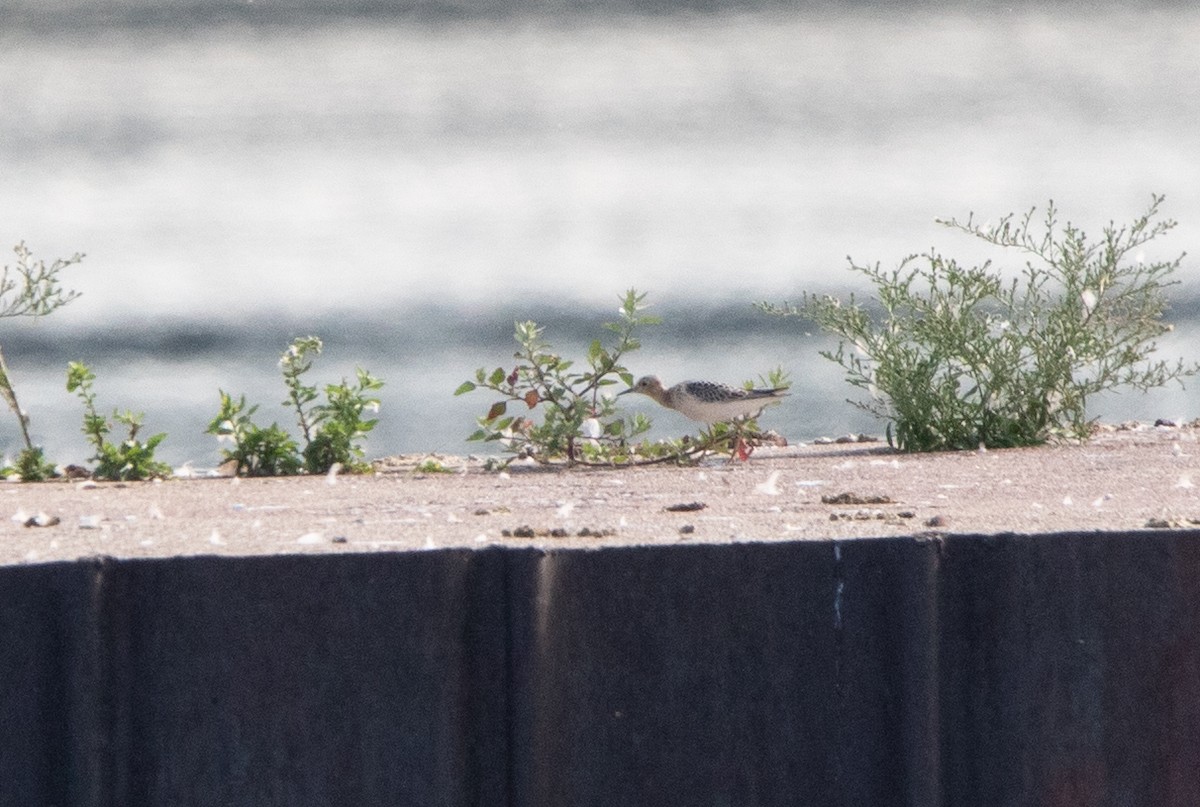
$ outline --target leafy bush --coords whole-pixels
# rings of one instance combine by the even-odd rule
[[[14,473],[23,481],[43,481],[55,476],[57,472],[55,465],[51,462],[47,461],[41,447],[28,447],[20,452],[16,460],[11,468],[5,468],[3,472],[6,476]]]
[[[378,419],[363,419],[366,410],[377,411],[380,401],[368,395],[383,387],[383,382],[360,368],[356,368],[356,384],[351,385],[344,379],[338,385],[325,385],[326,403],[314,406],[310,412],[312,422],[316,430],[304,451],[305,463],[308,470],[315,473],[324,472],[337,463],[349,470],[362,472],[371,469],[363,460],[364,451],[358,441],[376,426]]]
[[[1125,227],[1110,223],[1095,242],[1071,222],[1061,226],[1052,201],[1039,225],[1034,222],[1036,207],[1018,219],[1009,214],[991,226],[953,220],[938,223],[1025,255],[1025,268],[1009,274],[987,262],[969,269],[936,252],[905,258],[893,272],[849,262],[852,270],[866,277],[875,288],[878,316],[851,297],[847,303],[833,296],[804,294],[801,306],[759,304],[769,314],[806,316],[840,339],[837,349],[821,353],[845,369],[849,384],[870,393],[870,399],[853,403],[888,421],[888,442],[902,449],[916,451],[1033,445],[1058,435],[1082,439],[1091,432],[1085,404],[1090,395],[1122,387],[1146,390],[1193,375],[1200,367],[1151,359],[1158,337],[1171,329],[1161,320],[1166,307],[1164,290],[1184,257],[1146,263],[1140,249],[1177,225],[1172,219],[1157,220],[1163,197],[1155,195],[1146,213]]]
[[[314,404],[319,398],[318,388],[304,383],[304,376],[312,367],[313,357],[318,356],[323,346],[319,338],[310,336],[295,339],[280,358],[280,368],[289,394],[283,404],[295,410],[304,443],[303,451],[287,432],[274,423],[268,428],[260,428],[250,420],[258,405],[247,408],[244,395],[236,401],[230,395],[220,390],[221,408],[206,432],[231,441],[234,447],[223,451],[223,458],[237,462],[237,473],[251,475],[285,475],[302,472],[323,473],[338,464],[350,471],[367,471],[370,466],[363,461],[364,451],[359,441],[376,426],[377,420],[362,418],[365,411],[378,409],[379,400],[369,395],[383,387],[385,382],[356,367],[356,384],[345,381],[325,386],[326,403]]]
[[[156,434],[143,442],[137,439],[144,415],[140,413],[114,411],[111,421],[97,412],[92,384],[95,376],[87,366],[78,362],[69,362],[66,391],[76,393],[84,403],[85,410],[82,430],[96,449],[93,459],[98,463],[93,473],[96,478],[112,480],[139,480],[167,476],[172,472],[169,466],[154,459],[154,450],[166,437],[165,433]],[[128,428],[128,437],[117,443],[105,439],[117,423]]]
[[[466,381],[455,390],[457,396],[479,389],[491,391],[501,396],[478,421],[479,428],[467,439],[474,441],[500,441],[515,457],[531,457],[541,462],[555,461],[608,463],[629,461],[632,456],[631,440],[651,428],[649,419],[640,415],[628,419],[616,416],[616,405],[612,398],[601,394],[604,388],[621,383],[631,387],[634,378],[622,363],[623,357],[641,346],[634,334],[643,326],[659,324],[659,318],[645,313],[644,296],[631,289],[623,296],[619,321],[606,323],[601,327],[614,334],[608,347],[598,338],[588,346],[584,369],[573,369],[576,363],[555,353],[543,336],[544,329],[532,321],[516,322],[514,336],[520,347],[513,357],[519,362],[509,373],[503,368],[477,369],[474,381]],[[542,408],[542,422],[508,411],[511,404],[522,405],[526,411]]]
[[[257,405],[247,408],[244,394],[236,401],[227,393],[220,391],[221,403],[220,411],[209,425],[207,432],[230,441],[234,447],[222,451],[223,460],[236,461],[236,475],[261,476],[289,475],[299,473],[303,466],[299,456],[297,444],[287,432],[274,423],[270,427],[262,428],[252,422],[251,417],[257,409]]]
[[[79,293],[62,289],[58,275],[62,270],[83,260],[83,254],[77,254],[67,259],[56,259],[47,267],[44,261],[35,259],[22,241],[13,248],[18,260],[15,267],[4,266],[0,274],[0,318],[27,316],[34,318],[47,315],[77,298]],[[40,481],[54,474],[54,466],[46,461],[41,448],[34,446],[29,433],[29,415],[20,407],[3,352],[0,350],[0,395],[17,416],[25,446],[14,465],[24,481]]]
[[[306,445],[310,444],[316,429],[311,417],[305,408],[318,398],[317,387],[303,384],[303,376],[311,369],[313,360],[309,356],[319,356],[323,348],[323,343],[317,336],[295,338],[279,359],[279,364],[288,392],[288,398],[282,403],[296,410],[301,433]]]

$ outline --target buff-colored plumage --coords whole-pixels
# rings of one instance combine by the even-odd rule
[[[755,417],[767,406],[778,402],[780,398],[787,394],[784,388],[758,389],[744,389],[707,381],[684,381],[666,389],[657,376],[643,376],[633,386],[619,394],[640,393],[653,399],[663,406],[679,412],[690,419],[710,424]]]

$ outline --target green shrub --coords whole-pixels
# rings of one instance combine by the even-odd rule
[[[383,387],[383,382],[360,368],[356,368],[356,384],[351,385],[344,379],[337,385],[325,385],[326,403],[315,406],[309,411],[315,431],[304,450],[305,465],[309,471],[315,473],[323,472],[338,464],[351,471],[364,472],[371,468],[363,459],[365,453],[358,440],[376,427],[377,419],[364,419],[363,415],[367,410],[376,411],[380,401],[368,395]]]
[[[18,260],[15,267],[4,266],[0,273],[0,318],[26,316],[35,318],[47,315],[77,298],[79,292],[63,290],[58,277],[60,271],[83,260],[83,254],[77,254],[68,259],[56,259],[48,266],[41,260],[35,259],[22,241],[13,248]],[[16,463],[16,469],[23,481],[40,481],[54,474],[53,464],[46,461],[40,447],[35,447],[30,437],[28,413],[20,406],[2,350],[0,350],[0,394],[17,417],[25,445]]]
[[[261,476],[289,475],[299,473],[302,467],[297,444],[287,432],[274,423],[263,429],[252,422],[251,418],[258,406],[246,407],[245,395],[235,401],[230,394],[220,391],[221,403],[220,411],[209,425],[207,432],[232,443],[234,448],[222,450],[224,461],[236,461],[236,475]]]
[[[356,367],[356,381],[353,385],[345,380],[325,387],[325,403],[315,403],[319,398],[318,388],[304,383],[304,377],[323,348],[320,338],[309,336],[295,339],[280,357],[280,368],[289,394],[283,404],[295,410],[304,444],[304,449],[284,430],[274,423],[268,428],[260,428],[250,420],[258,405],[247,408],[244,395],[235,401],[230,395],[220,390],[221,408],[206,432],[233,442],[233,448],[223,450],[223,458],[237,461],[237,473],[251,475],[288,475],[302,472],[323,473],[338,464],[349,471],[362,472],[369,470],[360,441],[376,425],[377,420],[362,417],[369,410],[377,410],[380,402],[369,394],[382,388],[385,382]]]
[[[1007,272],[989,262],[968,268],[936,252],[907,257],[893,272],[849,262],[851,270],[865,276],[875,288],[875,305],[867,309],[851,295],[847,303],[833,296],[805,294],[800,306],[760,304],[769,314],[806,316],[840,339],[837,349],[820,354],[842,366],[851,385],[869,393],[869,400],[852,402],[888,422],[888,442],[901,449],[919,451],[1033,445],[1057,435],[1083,439],[1093,428],[1085,406],[1090,395],[1125,386],[1145,391],[1194,374],[1200,367],[1151,359],[1158,337],[1171,329],[1162,319],[1166,306],[1164,291],[1182,260],[1146,261],[1141,248],[1177,225],[1173,220],[1158,218],[1163,197],[1155,195],[1146,213],[1127,226],[1108,225],[1095,241],[1069,222],[1061,226],[1052,201],[1040,223],[1035,223],[1036,207],[1021,217],[1006,216],[993,226],[951,220],[939,223],[1024,256],[1024,268]]]
[[[137,439],[144,415],[140,413],[114,411],[111,421],[97,412],[92,384],[96,376],[81,362],[69,362],[66,391],[77,393],[84,405],[83,431],[97,451],[93,458],[98,463],[92,474],[97,478],[111,480],[138,480],[169,476],[172,471],[169,466],[154,459],[154,450],[166,437],[165,433],[156,434],[143,442]],[[128,429],[127,437],[118,443],[105,439],[117,423]]]
[[[35,481],[43,481],[56,475],[56,469],[54,464],[46,460],[41,446],[24,448],[19,454],[11,470],[17,474],[22,481],[30,482]]]
[[[576,363],[557,354],[543,337],[544,329],[532,321],[516,322],[514,337],[520,347],[514,356],[518,363],[510,372],[502,368],[476,370],[475,381],[466,381],[456,389],[455,396],[482,389],[500,395],[484,416],[478,418],[478,428],[468,439],[472,441],[499,441],[515,457],[531,457],[540,462],[628,462],[634,454],[630,440],[651,428],[649,419],[640,415],[628,419],[617,416],[615,400],[602,394],[603,389],[623,382],[627,387],[633,385],[632,375],[622,363],[623,357],[641,346],[635,335],[641,327],[660,323],[657,317],[645,313],[644,296],[631,289],[623,296],[619,321],[606,323],[602,327],[614,335],[608,347],[598,338],[589,345],[582,369],[575,369]],[[512,404],[524,411],[541,410],[542,422],[508,411]]]

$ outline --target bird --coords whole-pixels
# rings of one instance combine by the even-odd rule
[[[632,387],[617,394],[639,393],[646,395],[665,407],[672,409],[691,419],[708,424],[720,423],[757,417],[766,406],[777,402],[787,393],[785,388],[744,389],[709,381],[684,381],[666,389],[657,376],[650,375],[639,378]]]

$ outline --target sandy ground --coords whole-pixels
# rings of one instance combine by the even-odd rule
[[[392,458],[375,475],[265,479],[179,479],[141,483],[56,482],[0,485],[0,503],[7,514],[0,527],[0,564],[43,562],[93,556],[134,557],[383,551],[482,546],[597,547],[616,544],[837,539],[929,533],[975,533],[1158,529],[1200,526],[1200,427],[1141,426],[1103,431],[1087,443],[1022,449],[916,455],[896,453],[879,444],[805,445],[757,450],[747,463],[716,461],[697,467],[550,470],[514,466],[504,473],[487,472],[469,458],[440,458],[451,473],[419,473],[413,469],[420,458]]]

